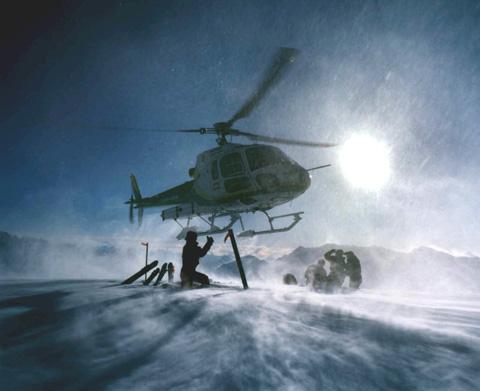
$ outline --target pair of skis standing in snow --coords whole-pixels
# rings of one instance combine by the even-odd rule
[[[144,285],[149,285],[151,281],[152,282],[155,277],[157,277],[157,279],[154,285],[158,285],[164,276],[167,272],[168,270],[168,281],[171,282],[173,281],[174,267],[175,266],[171,263],[164,263],[160,269],[158,268],[154,270],[148,278],[144,281]]]
[[[161,268],[157,267],[143,283],[144,285],[148,285],[157,277],[154,285],[158,285],[166,273],[168,272],[168,281],[173,282],[174,266],[172,263],[164,263]],[[125,280],[120,284],[127,285],[131,284],[138,279],[145,275],[145,278],[147,273],[158,265],[158,261],[155,260],[141,269],[137,272]]]

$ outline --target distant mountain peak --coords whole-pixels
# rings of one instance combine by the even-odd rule
[[[12,237],[11,236],[9,233],[4,231],[0,231],[0,240],[6,240]]]
[[[427,246],[419,246],[410,251],[410,254],[427,254],[431,255],[435,254],[439,254],[451,256],[453,255],[451,254],[446,251],[437,249]]]

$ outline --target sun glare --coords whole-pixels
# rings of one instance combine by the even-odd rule
[[[340,152],[340,166],[345,177],[353,186],[367,190],[374,191],[380,190],[386,183],[390,176],[390,162],[389,149],[382,143],[371,136],[363,135],[357,135],[346,141]]]

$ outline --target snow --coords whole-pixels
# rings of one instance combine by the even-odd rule
[[[116,281],[75,280],[53,281],[3,281],[0,285],[0,389],[42,389],[229,390],[319,390],[392,390],[475,390],[480,381],[480,295],[444,296],[413,293],[364,290],[348,295],[324,295],[307,291],[303,288],[277,285],[257,286],[244,292],[240,287],[197,289],[186,291],[138,285],[119,286]]]

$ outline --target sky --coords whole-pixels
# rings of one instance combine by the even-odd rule
[[[297,199],[274,210],[274,214],[304,210],[304,219],[291,232],[250,239],[248,244],[275,247],[314,246],[329,242],[407,249],[427,245],[453,251],[480,254],[478,234],[480,139],[480,2],[442,1],[201,1],[51,1],[48,6],[22,1],[3,11],[0,46],[0,230],[43,237],[88,236],[174,237],[179,230],[174,222],[161,222],[160,209],[148,213],[141,229],[128,223],[128,207],[122,203],[130,197],[129,173],[136,173],[143,195],[155,194],[188,180],[188,169],[194,166],[197,154],[216,145],[213,136],[141,133],[106,130],[101,126],[177,129],[203,127],[230,118],[254,89],[279,46],[299,48],[300,53],[291,70],[251,115],[235,125],[244,130],[273,136],[342,143],[359,134],[370,135],[388,147],[392,174],[387,184],[375,192],[358,189],[345,179],[339,166],[339,149],[310,149],[290,146],[281,148],[305,168],[331,163],[333,167],[312,173],[312,187]],[[256,226],[266,223],[257,215],[246,220]]]

